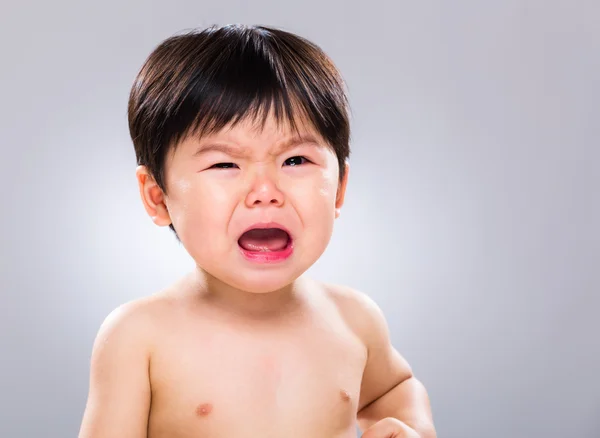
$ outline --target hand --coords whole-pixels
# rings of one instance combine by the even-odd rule
[[[418,433],[401,421],[395,418],[389,417],[390,418],[385,418],[379,421],[370,427],[363,433],[362,438],[420,438]]]

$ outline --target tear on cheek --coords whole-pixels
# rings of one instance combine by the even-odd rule
[[[183,179],[181,179],[176,182],[176,185],[179,191],[184,194],[190,191],[191,187],[191,182],[190,184],[189,180]]]

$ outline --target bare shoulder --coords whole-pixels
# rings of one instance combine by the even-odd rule
[[[337,304],[340,312],[344,317],[348,324],[362,340],[367,350],[368,358],[365,367],[361,387],[359,411],[381,397],[401,382],[408,380],[413,375],[411,366],[392,344],[387,321],[381,308],[373,299],[365,293],[347,286],[335,285],[326,285],[328,293]]]
[[[323,285],[327,293],[337,307],[340,313],[348,325],[360,338],[368,347],[374,341],[376,337],[386,337],[387,333],[387,323],[380,307],[375,300],[365,293],[357,289],[344,285],[325,283]]]
[[[140,341],[144,338],[151,338],[150,330],[154,322],[158,320],[158,313],[160,313],[160,301],[154,296],[135,299],[124,303],[113,309],[103,320],[98,331],[98,342],[104,343],[115,337],[128,336],[138,336]]]
[[[179,298],[173,292],[173,287],[158,291],[150,295],[128,301],[118,306],[108,313],[99,327],[94,343],[92,359],[103,357],[104,350],[120,350],[119,345],[129,345],[128,349],[136,350],[139,356],[144,356],[145,360],[150,360],[161,326],[167,322]]]
[[[152,338],[153,332],[168,315],[172,314],[174,309],[185,299],[185,278],[184,278],[163,289],[157,290],[146,296],[134,299],[126,302],[118,306],[107,315],[101,326],[101,330],[106,332],[125,331],[141,332],[146,334],[146,337]]]
[[[93,438],[108,436],[127,436],[133,438],[144,438],[146,434],[151,395],[151,386],[149,372],[150,362],[154,346],[153,343],[168,301],[165,296],[160,294],[130,301],[118,306],[107,315],[101,324],[96,336],[91,354],[89,390],[87,402],[79,436],[81,438]]]

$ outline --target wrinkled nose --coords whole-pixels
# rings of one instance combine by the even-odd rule
[[[270,205],[275,206],[282,206],[284,201],[284,196],[273,177],[268,175],[265,173],[261,173],[254,178],[246,198],[246,204],[249,208],[261,206],[266,206]]]

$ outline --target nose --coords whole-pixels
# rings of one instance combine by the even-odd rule
[[[276,206],[282,206],[284,201],[284,196],[278,186],[275,178],[264,171],[254,175],[249,191],[246,197],[246,206],[250,208],[260,206],[265,206],[269,205]]]

